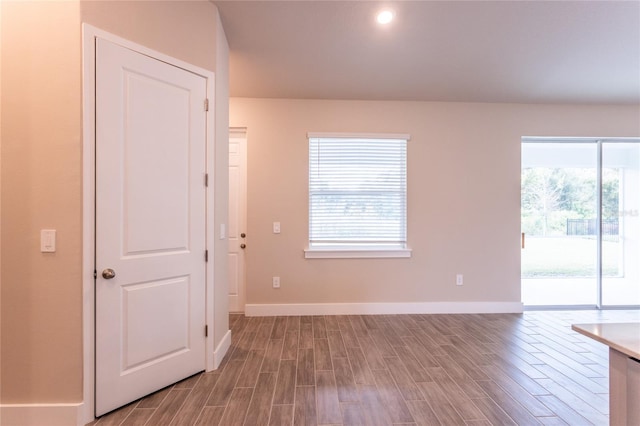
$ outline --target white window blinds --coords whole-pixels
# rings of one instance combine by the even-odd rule
[[[407,138],[337,137],[315,137],[309,136],[309,232],[310,248],[335,247],[363,247],[406,248],[406,158]]]

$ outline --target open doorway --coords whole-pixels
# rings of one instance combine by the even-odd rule
[[[640,139],[616,140],[526,138],[522,143],[521,196],[521,217],[523,245],[521,261],[522,301],[527,307],[579,307],[628,306],[640,305],[640,241],[640,178],[639,174],[640,154]]]

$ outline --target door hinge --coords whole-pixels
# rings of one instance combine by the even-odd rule
[[[205,262],[208,262],[208,250],[205,250]]]
[[[209,173],[205,173],[205,177],[204,181],[205,183],[205,187],[208,187],[208,181],[209,183],[208,174]]]
[[[205,325],[205,337],[208,337],[208,325]]]
[[[209,101],[210,100],[206,99],[204,101],[204,109],[205,111],[209,111]]]
[[[94,269],[93,274],[94,279],[97,279],[97,270],[95,270]]]

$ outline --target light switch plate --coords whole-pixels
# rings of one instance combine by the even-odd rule
[[[273,232],[274,234],[278,234],[282,231],[281,230],[280,222],[273,222]]]
[[[45,253],[56,252],[56,230],[52,229],[41,229],[41,252]]]

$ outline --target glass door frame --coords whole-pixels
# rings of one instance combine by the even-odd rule
[[[602,283],[603,279],[602,274],[603,267],[602,224],[603,198],[602,187],[603,145],[611,143],[632,143],[640,145],[640,137],[536,137],[528,136],[521,138],[521,148],[524,143],[538,143],[543,144],[566,143],[571,143],[596,144],[596,227],[596,292],[597,290],[595,309],[639,309],[640,305],[603,305],[603,290]],[[531,309],[572,309],[591,308],[591,305],[541,306],[536,306]],[[521,172],[522,170],[522,157],[521,159]]]

